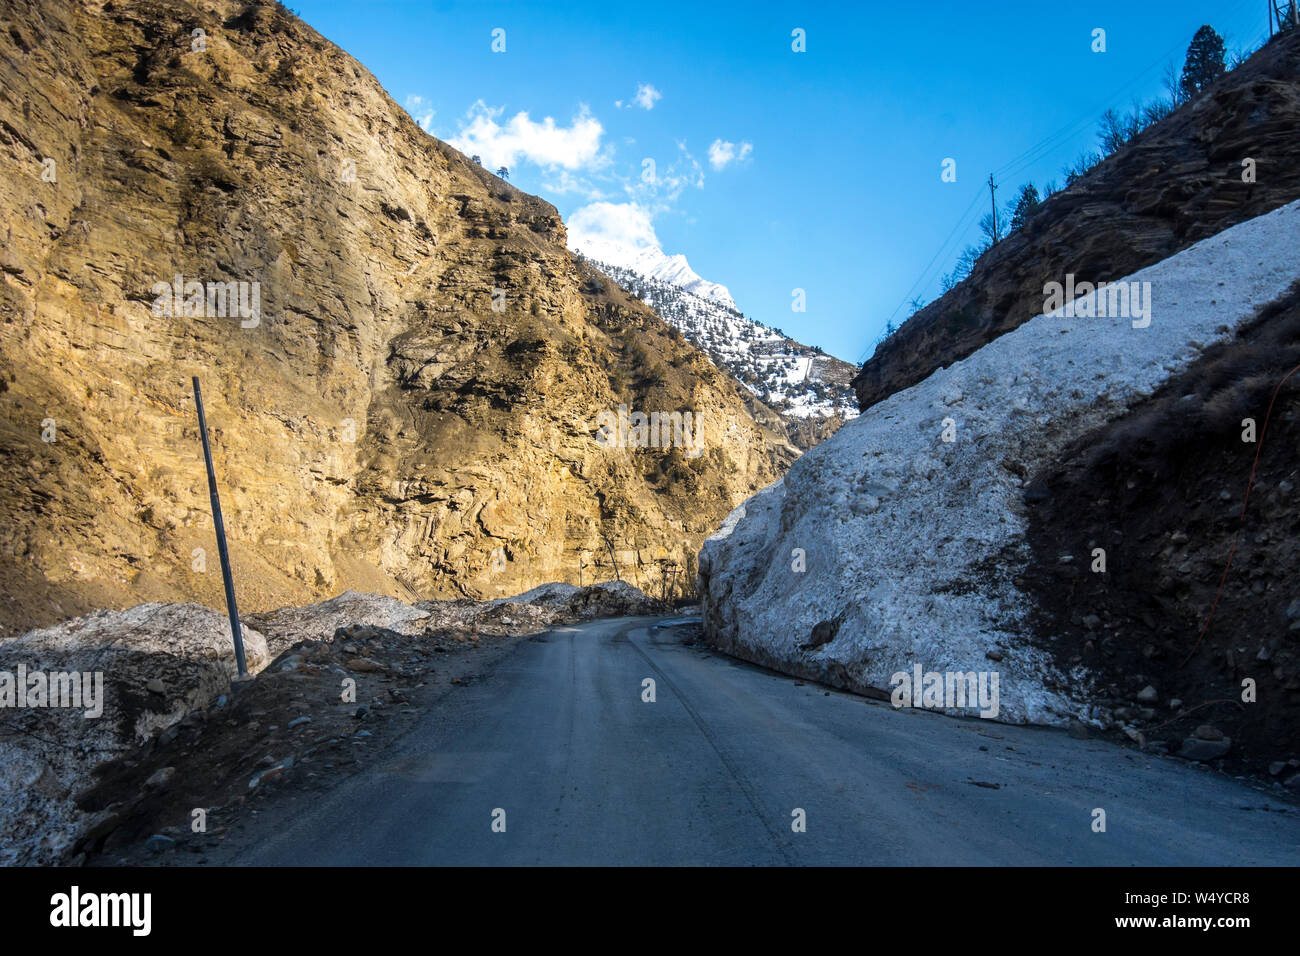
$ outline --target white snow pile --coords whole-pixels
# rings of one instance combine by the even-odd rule
[[[1099,721],[1086,703],[1088,674],[1053,675],[1048,657],[1022,640],[1030,601],[1012,582],[1029,559],[1021,475],[1032,475],[1056,459],[1067,443],[1119,417],[1282,294],[1300,277],[1300,201],[1220,233],[1121,281],[1150,283],[1151,321],[1142,329],[1129,317],[1036,317],[965,359],[875,406],[799,459],[784,478],[741,504],[704,545],[699,559],[705,629],[722,649],[779,669],[864,691],[890,692],[897,672],[997,672],[1001,721],[1061,724],[1070,716]],[[1086,297],[1093,313],[1108,311],[1104,291]],[[1068,676],[1073,700],[1046,686]]]
[[[482,601],[465,598],[420,601],[412,605],[393,597],[347,591],[331,599],[309,605],[284,607],[270,612],[241,616],[264,636],[273,658],[300,641],[332,641],[339,628],[378,627],[411,636],[447,629],[459,629],[494,634],[523,634],[597,617],[664,613],[668,606],[623,582],[611,581],[581,587],[552,581],[513,597]]]
[[[197,604],[154,604],[118,611],[98,611],[0,643],[0,849],[0,865],[56,863],[111,810],[88,814],[78,807],[77,797],[96,782],[94,769],[150,741],[194,711],[223,704],[235,671],[233,644],[226,615]],[[265,640],[257,630],[245,628],[243,634],[247,666],[254,674],[270,662]],[[12,693],[22,676],[24,694]]]
[[[669,609],[667,605],[625,582],[609,581],[581,587],[558,582],[544,584],[514,597],[498,599],[487,602],[457,601],[425,601],[415,605],[430,614],[425,624],[426,629],[449,627],[498,630],[518,633],[602,617],[647,615],[663,613]]]
[[[580,591],[578,586],[560,582],[550,582],[538,586],[528,591],[510,598],[497,599],[494,603],[505,603],[530,604],[542,606],[549,606],[562,604]]]
[[[429,613],[396,598],[347,590],[333,598],[310,605],[284,607],[270,612],[240,616],[265,635],[272,655],[277,656],[285,649],[302,640],[328,640],[340,627],[355,626],[381,627],[404,634],[418,634],[424,630]]]

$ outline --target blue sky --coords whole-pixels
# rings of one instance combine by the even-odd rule
[[[506,161],[512,184],[554,202],[563,216],[656,240],[666,253],[684,253],[700,276],[726,285],[745,314],[854,363],[868,355],[890,316],[901,322],[910,294],[933,300],[963,245],[976,240],[978,215],[988,209],[987,176],[997,170],[999,204],[1025,181],[1061,180],[1061,168],[1095,143],[1101,111],[1160,94],[1164,65],[1181,61],[1195,29],[1208,22],[1226,38],[1230,52],[1260,44],[1268,33],[1263,0],[1049,3],[801,3],[431,2],[427,0],[288,0],[303,19],[362,63],[435,136]],[[957,159],[957,183],[941,182],[941,162]],[[806,53],[791,50],[796,27],[806,31]],[[806,312],[791,310],[795,288],[806,290]],[[1091,50],[1096,28],[1106,30],[1106,52]],[[912,286],[950,238],[919,290]],[[504,30],[505,52],[492,52],[496,29]],[[654,160],[653,182],[645,180],[645,159]]]

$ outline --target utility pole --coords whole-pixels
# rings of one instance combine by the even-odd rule
[[[1300,8],[1294,0],[1269,0],[1269,22],[1270,38],[1285,29],[1300,27]]]
[[[991,173],[988,182],[991,194],[992,211],[993,221],[993,244],[996,245],[999,241],[998,218],[995,195],[996,189],[993,176]]]
[[[217,484],[209,442],[203,403],[201,395],[199,378],[195,376],[192,380],[208,480],[212,510],[224,583],[225,597],[230,623],[239,677],[247,677],[247,670],[241,628],[236,603],[231,567],[229,559]]]

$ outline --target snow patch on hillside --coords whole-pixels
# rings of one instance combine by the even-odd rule
[[[857,368],[812,346],[806,346],[716,300],[704,298],[685,289],[609,262],[593,259],[592,263],[629,293],[642,300],[689,341],[770,407],[794,418],[830,417],[853,418],[858,415],[857,398],[849,384]]]
[[[1149,283],[1154,306],[1150,326],[1136,329],[1129,318],[1058,318],[1042,314],[923,382],[874,406],[797,461],[784,478],[741,504],[705,544],[700,557],[705,627],[719,646],[774,666],[863,689],[891,690],[891,675],[919,664],[927,671],[999,671],[1002,721],[1061,724],[1071,715],[1098,721],[1087,705],[1088,673],[1056,674],[1046,656],[1022,640],[1030,601],[1013,583],[1028,558],[1022,479],[1055,460],[1070,441],[1122,415],[1300,279],[1300,202],[1215,235],[1125,280]],[[941,440],[948,418],[956,441]]]

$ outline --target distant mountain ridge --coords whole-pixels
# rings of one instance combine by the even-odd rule
[[[849,384],[858,368],[813,346],[805,345],[740,313],[725,286],[703,280],[691,270],[684,256],[645,255],[635,260],[657,267],[655,276],[636,268],[597,259],[578,253],[628,292],[648,305],[721,368],[731,374],[763,402],[797,422],[809,419],[852,419],[858,414],[856,398]],[[799,442],[804,448],[815,442]]]

